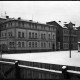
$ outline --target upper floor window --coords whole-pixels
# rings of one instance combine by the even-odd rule
[[[18,38],[21,38],[21,32],[18,32]]]
[[[22,38],[24,38],[24,32],[22,32]]]
[[[37,38],[37,33],[35,33],[35,38]]]
[[[34,38],[34,33],[32,33],[32,38]]]
[[[53,39],[55,39],[55,36],[53,34]]]
[[[35,23],[35,29],[37,29],[37,25]]]
[[[45,33],[44,35],[44,40],[45,38]]]
[[[49,35],[49,40],[50,38],[50,33]]]
[[[29,32],[29,38],[31,38],[31,32]]]
[[[43,34],[41,34],[41,39],[43,39]]]
[[[22,22],[22,26],[24,27],[24,22]]]

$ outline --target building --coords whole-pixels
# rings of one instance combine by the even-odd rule
[[[55,25],[56,27],[56,50],[63,50],[63,29],[61,24],[60,26],[61,21],[56,22],[58,21],[50,21],[52,22],[47,22],[47,24]]]
[[[78,50],[80,53],[80,26],[76,29],[78,29]]]
[[[69,23],[65,22],[57,21],[50,21],[52,22],[47,22],[47,24],[55,25],[57,27],[56,30],[56,46],[57,48],[55,49],[60,50],[69,50],[69,35],[70,37],[69,33],[69,29],[67,27]],[[74,25],[72,30],[71,31],[71,40],[72,38],[71,42],[72,48],[70,49],[77,49],[77,39],[78,41],[77,35],[77,31],[79,30],[76,29],[74,24],[72,25]]]
[[[69,50],[69,42],[70,44],[69,39],[70,37],[69,30],[66,26],[64,27],[63,28],[63,49],[65,50]],[[73,27],[73,29],[71,31],[71,49],[73,50],[75,50],[79,47],[77,47],[78,38],[77,34],[78,30],[77,29]]]
[[[1,47],[1,50],[4,49],[3,51],[14,52],[12,51],[17,52],[24,52],[39,51],[51,51],[56,50],[56,27],[54,25],[44,24],[37,22],[35,22],[31,20],[24,20],[20,18],[16,19],[9,19],[6,21],[2,23],[1,24],[1,32],[0,41],[0,45],[5,45]]]

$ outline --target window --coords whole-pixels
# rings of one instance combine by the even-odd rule
[[[49,35],[49,40],[50,38],[50,33]]]
[[[37,29],[37,25],[35,23],[35,29]]]
[[[22,47],[24,47],[24,42],[22,42]]]
[[[10,47],[12,47],[12,42],[9,42]]]
[[[18,47],[21,47],[21,42],[18,42]]]
[[[29,38],[31,38],[31,32],[29,32]]]
[[[44,35],[44,40],[45,38],[45,33]]]
[[[12,42],[13,48],[14,46],[14,42]]]
[[[10,32],[8,32],[8,36],[10,36]]]
[[[35,38],[37,38],[37,33],[35,33]]]
[[[12,22],[11,25],[12,27]]]
[[[49,48],[50,46],[50,41],[49,43]]]
[[[34,33],[32,33],[32,38],[34,38]]]
[[[11,35],[9,36],[13,36],[11,31],[10,33]]]
[[[24,38],[24,32],[22,32],[22,38]]]
[[[37,47],[37,42],[35,42],[35,47]]]
[[[46,47],[45,41],[44,43],[44,47]]]
[[[54,36],[53,34],[53,38],[54,40]]]
[[[22,25],[24,28],[24,23],[22,21]]]
[[[29,47],[31,47],[31,42],[29,42]]]
[[[22,37],[21,36],[21,32],[18,32],[18,38]]]
[[[43,43],[41,43],[41,47],[43,47]]]
[[[2,36],[3,38],[3,34],[2,32]]]
[[[9,46],[12,47],[14,47],[14,42],[9,42]]]
[[[7,34],[5,32],[5,38]]]
[[[32,47],[34,47],[34,42],[32,42]]]

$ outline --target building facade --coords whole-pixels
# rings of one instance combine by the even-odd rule
[[[47,22],[47,24],[55,25],[56,27],[56,50],[63,50],[63,29],[61,25],[57,23],[59,22],[56,21],[50,21],[52,22]]]
[[[56,50],[56,27],[52,25],[44,24],[40,23],[27,20],[23,20],[19,18],[17,19],[12,19],[8,20],[5,22],[1,24],[1,32],[0,41],[0,45],[5,45],[5,47],[6,45],[5,50],[18,52],[25,51],[25,52],[27,51],[31,52],[32,51],[51,51]],[[0,48],[3,49],[3,47]]]
[[[62,23],[61,21],[51,21],[51,22],[47,22],[47,24],[55,25],[56,26],[56,46],[57,48],[56,48],[57,50],[69,50],[69,36],[70,36],[70,34],[69,34],[69,29],[67,27],[68,26],[68,23],[67,22]],[[75,28],[75,26],[73,26],[73,29],[71,30],[71,45],[72,46],[71,49],[75,50],[74,49],[77,49],[78,47],[77,48],[78,36],[77,36],[78,30]],[[73,24],[74,25],[74,24]]]
[[[63,30],[63,49],[65,50],[69,50],[69,37],[70,39],[69,29],[66,27],[64,27]],[[78,39],[78,35],[77,34],[78,32],[74,27],[71,31],[71,49],[74,50],[78,49],[77,45]]]

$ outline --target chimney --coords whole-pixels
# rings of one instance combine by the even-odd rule
[[[9,16],[6,16],[7,19],[9,19]]]
[[[21,17],[18,17],[18,20],[21,20]]]
[[[59,21],[60,23],[62,22],[60,21]]]

